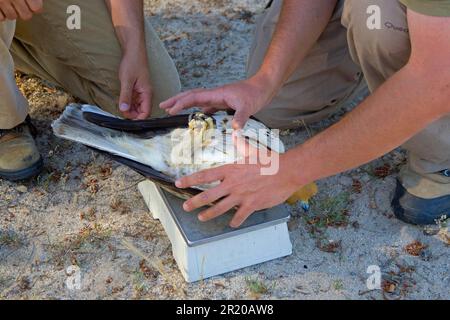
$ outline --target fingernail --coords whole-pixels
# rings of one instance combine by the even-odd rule
[[[182,186],[181,181],[177,180],[175,183],[175,185],[177,188],[181,188]]]
[[[121,103],[119,107],[120,111],[124,112],[129,110],[130,108],[131,107],[127,104],[125,103]]]
[[[183,204],[183,209],[188,212],[190,211],[189,208],[188,203],[186,202],[184,203]]]

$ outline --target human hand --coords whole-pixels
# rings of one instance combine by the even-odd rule
[[[169,114],[174,115],[185,109],[196,107],[200,107],[204,113],[213,113],[219,110],[225,110],[230,109],[235,111],[233,126],[234,129],[242,129],[249,118],[269,104],[275,94],[275,90],[272,90],[269,82],[263,77],[255,76],[250,79],[227,85],[213,89],[197,89],[188,91],[180,94],[160,104],[161,108],[166,110]]]
[[[119,109],[126,118],[136,120],[142,120],[148,118],[151,113],[152,89],[149,73],[147,58],[143,52],[139,54],[126,54],[122,60],[119,71],[119,77],[121,84],[121,89],[119,103]]]
[[[42,11],[43,7],[43,0],[0,0],[0,22],[7,20],[14,20],[18,19],[27,20],[31,19],[33,15]]]
[[[238,209],[230,224],[231,227],[236,228],[243,224],[248,217],[256,211],[273,207],[284,202],[293,194],[298,190],[298,186],[292,179],[292,174],[289,164],[285,162],[283,156],[272,152],[269,154],[270,162],[264,161],[265,165],[260,161],[245,161],[245,163],[258,163],[256,164],[233,164],[202,171],[187,177],[183,177],[176,182],[177,188],[186,188],[220,181],[219,185],[196,196],[190,199],[184,203],[183,207],[185,211],[189,212],[213,203],[217,203],[199,214],[199,220],[205,222],[224,214],[234,208]],[[263,173],[269,162],[272,166],[274,161],[278,161],[278,167],[274,174],[268,175]],[[254,151],[247,143],[246,147],[245,156],[256,156]],[[243,149],[238,145],[238,151]],[[243,142],[237,142],[242,145]]]

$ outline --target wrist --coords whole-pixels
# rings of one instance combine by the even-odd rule
[[[280,172],[287,184],[292,185],[296,190],[301,187],[305,186],[315,181],[315,179],[309,175],[310,171],[308,168],[306,159],[304,159],[303,153],[301,149],[303,147],[298,147],[280,155]]]
[[[258,87],[263,88],[265,89],[263,90],[269,94],[270,94],[270,98],[273,98],[277,93],[281,87],[282,86],[282,82],[277,79],[272,73],[267,72],[264,70],[260,70],[253,76],[248,80],[252,82],[256,83]]]
[[[147,52],[145,47],[143,48],[131,47],[127,49],[123,49],[122,54],[121,64],[126,65],[128,69],[129,68],[133,66],[135,66],[142,69],[148,70],[148,61]]]
[[[147,56],[147,51],[144,39],[135,38],[133,39],[129,39],[122,41],[121,42],[122,51],[123,57],[128,57],[132,59],[141,59]]]

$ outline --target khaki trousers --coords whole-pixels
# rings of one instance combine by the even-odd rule
[[[268,107],[255,116],[273,128],[291,128],[298,127],[299,123],[321,120],[356,96],[361,86],[362,74],[371,92],[406,64],[410,56],[411,48],[405,7],[397,0],[340,0],[326,29],[303,63],[283,87],[279,94]],[[409,151],[409,166],[413,171],[423,175],[440,171],[450,167],[450,115],[434,123],[414,137],[403,146]],[[282,0],[275,0],[269,8],[259,18],[248,64],[248,74],[252,75],[257,71],[261,64],[272,37],[282,5]],[[382,13],[382,30],[369,30],[366,23],[368,16],[366,12],[369,5],[379,5]]]
[[[26,118],[28,105],[16,86],[13,71],[13,60],[17,69],[25,73],[32,74],[62,87],[75,96],[89,103],[97,105],[106,110],[119,115],[118,100],[120,92],[120,83],[118,77],[118,71],[122,55],[122,51],[114,30],[109,12],[103,0],[45,0],[43,13],[35,16],[29,21],[7,21],[0,24],[0,128],[7,129],[14,127]],[[145,27],[150,73],[153,89],[153,101],[152,116],[162,116],[163,112],[158,106],[160,102],[180,92],[180,80],[174,64],[163,45],[148,21],[145,21]],[[81,9],[81,30],[69,30],[65,24],[68,18],[67,9],[70,5],[78,5]]]

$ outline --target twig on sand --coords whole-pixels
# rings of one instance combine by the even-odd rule
[[[144,181],[145,181],[145,179],[141,179],[137,181],[136,181],[132,184],[122,189],[116,190],[114,191],[116,192],[120,192],[128,190],[136,186],[140,183]]]
[[[377,289],[371,289],[373,290],[369,290],[361,291],[361,289],[358,293],[359,296],[362,296],[373,292],[379,290]]]
[[[137,248],[131,243],[125,239],[123,239],[122,244],[131,252],[135,254],[143,259],[149,263],[154,268],[159,272],[166,282],[170,283],[173,287],[180,295],[183,299],[186,295],[186,294],[172,279],[167,273],[161,260],[157,258],[153,259],[150,259],[147,255]]]

